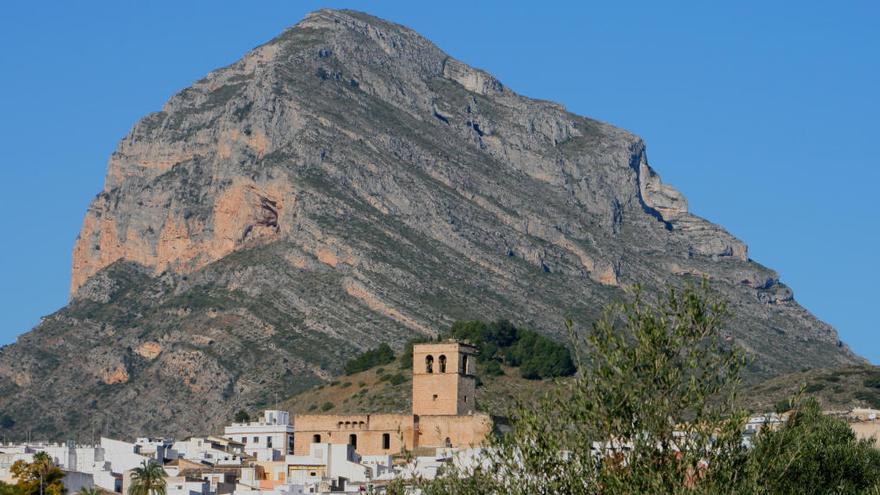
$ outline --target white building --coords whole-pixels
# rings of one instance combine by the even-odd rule
[[[72,494],[78,492],[82,489],[90,489],[95,487],[93,474],[74,471],[64,471],[64,475],[62,482],[67,492]]]
[[[265,483],[265,480],[258,479],[258,470],[253,467],[246,467],[241,469],[241,475],[235,487],[234,494],[237,495],[302,495],[316,493],[320,493],[318,484],[302,484],[294,483],[287,479],[284,483]]]
[[[390,469],[381,473],[376,479],[387,481],[397,478],[406,480],[421,479],[431,480],[435,478],[442,467],[451,465],[463,473],[470,472],[479,467],[486,469],[490,468],[489,459],[482,448],[437,448],[434,456],[422,456],[416,457],[408,463],[400,467],[396,470]]]
[[[13,464],[20,460],[29,463],[33,461],[33,452],[26,452],[25,449],[16,447],[12,448],[10,445],[10,448],[0,447],[0,482],[9,484],[13,484],[17,481],[13,477],[10,470]]]
[[[311,443],[309,456],[301,456],[287,455],[285,461],[288,471],[288,482],[295,484],[313,484],[321,480],[331,480],[336,484],[343,485],[338,481],[357,483],[365,483],[372,478],[373,472],[372,468],[361,463],[351,444]]]
[[[146,437],[141,437],[136,439],[134,444],[136,447],[136,452],[143,456],[152,458],[161,463],[166,459],[172,459],[177,458],[177,454],[173,449],[174,440],[170,439],[161,439]]]
[[[221,437],[210,436],[206,437],[191,437],[185,440],[173,443],[173,451],[177,454],[178,458],[220,466],[239,466],[242,461],[241,457],[244,452],[244,445],[237,441]]]
[[[99,445],[76,445],[71,442],[65,444],[37,442],[23,444],[14,444],[0,445],[0,481],[13,482],[9,470],[16,460],[22,460],[26,462],[32,462],[34,453],[44,452],[49,456],[53,463],[67,473],[67,482],[80,487],[89,487],[96,486],[109,491],[116,491],[120,490],[119,476],[114,476],[111,470],[110,462],[105,459],[105,449]]]
[[[750,449],[754,443],[754,439],[760,432],[764,428],[768,428],[772,431],[777,429],[783,425],[787,420],[787,416],[775,413],[768,413],[761,415],[756,415],[749,418],[742,432],[742,445]]]
[[[287,411],[273,410],[267,410],[259,420],[247,423],[234,423],[224,429],[224,438],[239,442],[244,445],[244,452],[262,461],[275,461],[282,460],[284,456],[293,451],[293,436],[294,430]]]
[[[370,478],[375,479],[388,473],[393,473],[393,457],[389,455],[374,455],[372,456],[361,456],[359,463],[371,469]]]
[[[209,490],[208,481],[201,479],[189,478],[182,476],[170,476],[166,478],[166,495],[209,495]]]
[[[161,462],[163,460],[156,457],[156,450],[148,449],[153,451],[148,454],[141,454],[141,449],[143,445],[102,437],[100,438],[100,447],[103,451],[103,459],[110,463],[109,469],[114,473],[120,474],[140,466],[142,463],[154,460]]]

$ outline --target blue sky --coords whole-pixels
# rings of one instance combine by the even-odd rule
[[[130,1],[10,2],[0,17],[0,150],[0,227],[0,343],[7,343],[67,302],[71,250],[88,202],[101,189],[109,153],[140,116],[159,109],[167,98],[211,70],[230,63],[317,8],[353,7],[412,27],[461,60],[494,73],[504,84],[525,95],[562,102],[572,111],[618,125],[645,137],[653,168],[688,197],[692,211],[722,225],[749,244],[752,258],[778,271],[803,305],[838,329],[843,339],[863,356],[880,363],[880,339],[875,339],[875,282],[880,278],[878,213],[874,209],[880,171],[876,149],[880,115],[880,2],[817,2],[655,2],[492,2]]]

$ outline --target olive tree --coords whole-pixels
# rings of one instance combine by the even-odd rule
[[[560,381],[535,404],[520,404],[509,412],[511,431],[491,440],[478,467],[453,468],[433,482],[422,484],[425,494],[466,493],[551,494],[562,493],[733,493],[739,482],[736,477],[747,455],[739,437],[745,415],[733,407],[734,393],[744,361],[741,353],[720,336],[726,305],[709,295],[705,286],[701,288],[669,289],[661,299],[650,301],[636,288],[629,301],[610,305],[588,332],[566,322],[579,372],[571,379]]]

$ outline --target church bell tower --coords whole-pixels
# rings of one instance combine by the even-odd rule
[[[475,410],[475,396],[476,382],[475,378],[477,349],[471,345],[453,341],[436,343],[416,344],[413,349],[413,376],[412,411],[415,416],[472,414]]]

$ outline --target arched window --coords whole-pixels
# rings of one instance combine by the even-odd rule
[[[468,372],[469,356],[465,354],[463,355],[462,356],[461,363],[461,368],[460,373],[464,375],[468,374]]]
[[[426,373],[433,373],[433,365],[434,359],[432,355],[428,355],[425,359],[425,367]]]
[[[444,445],[445,443],[445,447],[450,448],[452,447],[452,443],[450,438],[446,436],[445,440]]]
[[[439,372],[442,373],[446,373],[446,368],[447,360],[445,355],[440,355],[439,358]]]
[[[342,429],[344,424],[341,420],[339,423],[338,421],[338,429]]]
[[[390,449],[390,434],[388,433],[383,433],[382,438],[382,448],[388,450],[386,449]]]
[[[350,445],[355,449],[357,449],[357,435],[355,434],[350,434],[349,437],[349,445]]]
[[[312,443],[321,443],[321,436],[320,434],[317,434],[313,435]]]

